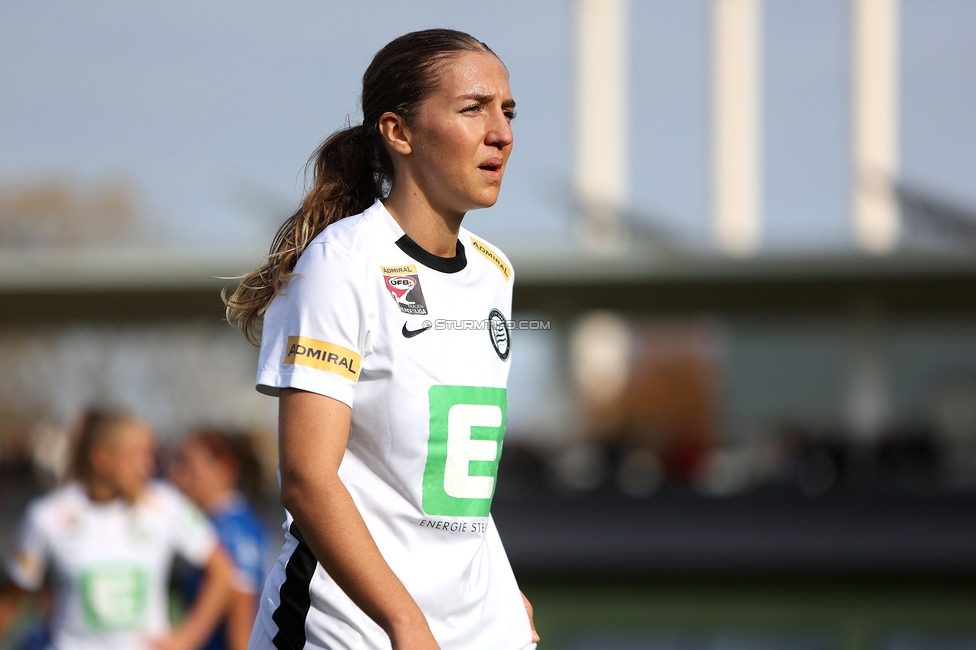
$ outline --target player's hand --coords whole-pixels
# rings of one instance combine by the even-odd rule
[[[524,594],[525,593],[519,592],[522,598],[524,603],[530,624],[532,635],[532,642],[537,643],[541,640],[537,632],[534,624],[533,609],[531,604]]]

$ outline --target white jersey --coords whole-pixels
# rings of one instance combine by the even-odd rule
[[[31,503],[23,520],[18,547],[6,566],[13,582],[29,592],[40,588],[48,574],[54,589],[54,609],[51,622],[52,647],[61,650],[129,650],[147,648],[145,637],[163,635],[169,630],[168,587],[172,562],[177,553],[193,565],[204,565],[218,543],[206,518],[173,487],[154,481],[134,505],[119,499],[103,503],[90,500],[81,484],[69,484]]]
[[[330,225],[303,251],[292,278],[265,314],[257,382],[259,391],[274,395],[281,387],[292,387],[332,397],[353,407],[349,439],[339,472],[385,560],[421,608],[442,650],[520,650],[531,645],[530,624],[512,571],[489,512],[506,423],[510,342],[509,329],[513,275],[508,258],[462,227],[455,258],[434,257],[409,239],[379,200],[365,212]],[[354,604],[316,561],[288,514],[285,547],[265,586],[258,620],[278,650],[391,648],[385,632]]]

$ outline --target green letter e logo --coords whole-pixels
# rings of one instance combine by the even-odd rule
[[[507,418],[507,394],[504,388],[449,386],[431,386],[429,391],[430,413],[430,428],[427,463],[424,470],[422,504],[423,510],[430,515],[488,517]]]

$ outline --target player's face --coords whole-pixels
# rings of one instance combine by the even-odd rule
[[[230,475],[225,463],[219,462],[199,441],[191,440],[182,447],[170,473],[170,478],[190,499],[203,508],[215,498],[221,496],[228,490],[233,488],[233,479]]]
[[[153,473],[155,465],[154,453],[155,449],[154,437],[151,430],[143,423],[136,421],[130,421],[119,424],[120,429],[109,440],[93,449],[93,464],[97,473],[119,493],[126,498],[133,499],[141,493]]]
[[[489,207],[496,202],[513,142],[511,123],[515,112],[515,103],[511,96],[507,70],[494,54],[467,52],[451,58],[441,70],[438,90],[424,101],[408,128],[411,132],[414,157],[413,166],[415,177],[433,208],[461,215],[468,210]]]

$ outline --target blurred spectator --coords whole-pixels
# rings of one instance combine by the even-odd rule
[[[265,578],[264,562],[266,541],[262,521],[242,492],[255,496],[260,479],[259,465],[249,439],[242,435],[233,436],[211,430],[203,430],[190,437],[182,446],[170,471],[171,480],[191,499],[208,514],[222,543],[229,552],[235,564],[232,596],[224,622],[205,646],[206,650],[246,650],[257,609],[257,599]],[[185,597],[192,599],[200,587],[201,573],[192,569],[181,581]]]
[[[150,480],[154,469],[154,435],[145,422],[124,413],[91,411],[83,417],[74,444],[68,483],[31,503],[23,517],[18,542],[6,566],[9,579],[0,593],[0,640],[8,635],[22,603],[41,591],[47,577],[53,593],[49,647],[67,650],[98,648],[106,650],[171,650],[200,647],[216,625],[228,599],[231,568],[225,554],[221,551],[211,526],[189,501],[167,484]],[[168,614],[167,578],[175,555],[204,570],[204,584],[183,622],[171,631]]]

